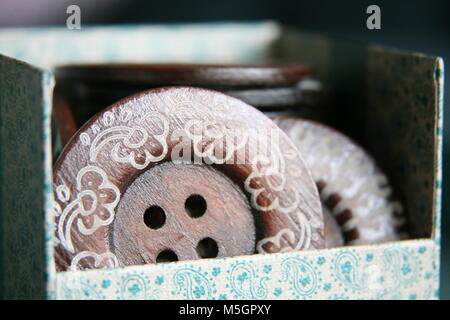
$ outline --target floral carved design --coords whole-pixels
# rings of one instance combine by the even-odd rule
[[[68,204],[62,212],[55,212],[58,219],[57,226],[57,234],[60,244],[71,253],[75,252],[72,240],[72,227],[75,222],[79,232],[85,235],[93,234],[99,227],[108,225],[114,220],[114,210],[120,198],[120,192],[118,188],[108,180],[106,173],[101,168],[94,166],[88,166],[81,169],[78,174],[76,180],[76,186],[78,193],[73,201]],[[67,201],[70,194],[62,191],[67,189],[65,185],[61,185],[56,188],[62,192],[57,193],[59,201]]]

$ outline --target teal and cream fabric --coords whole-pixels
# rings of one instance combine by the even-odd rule
[[[234,299],[429,299],[438,297],[438,277],[436,261],[438,254],[437,247],[433,245],[431,240],[419,240],[386,245],[278,254],[259,255],[220,259],[212,259],[199,262],[182,262],[145,266],[128,267],[115,270],[101,270],[78,272],[65,272],[57,274],[57,298],[64,299],[215,299],[221,300]]]

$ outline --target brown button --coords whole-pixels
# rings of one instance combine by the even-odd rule
[[[276,110],[293,109],[307,114],[311,113],[311,106],[317,109],[318,100],[324,95],[317,94],[319,90],[306,89],[298,83],[313,72],[310,67],[301,65],[285,66],[247,66],[213,65],[169,64],[92,64],[88,65],[77,65],[61,66],[54,71],[58,85],[64,94],[75,107],[73,111],[78,122],[83,123],[109,105],[123,98],[142,91],[164,86],[185,85],[217,90],[238,98],[262,110]]]
[[[302,153],[319,187],[324,208],[330,212],[335,220],[340,226],[341,231],[333,234],[325,235],[326,239],[341,236],[336,233],[342,232],[346,244],[354,245],[359,244],[373,244],[407,238],[406,233],[400,231],[405,225],[405,218],[400,203],[392,200],[392,189],[389,185],[386,177],[377,166],[375,160],[349,138],[334,129],[313,121],[287,117],[285,118],[275,118],[274,122],[285,131]],[[338,244],[335,238],[325,242]],[[335,229],[330,221],[329,231]]]
[[[287,66],[249,66],[215,65],[175,64],[91,64],[87,65],[73,65],[56,68],[55,74],[57,78],[64,81],[69,80],[77,80],[93,84],[98,83],[111,85],[116,84],[155,86],[174,85],[184,85],[208,87],[226,87],[230,88],[237,87],[241,88],[248,87],[253,88],[259,86],[280,87],[294,84],[307,75],[312,73],[311,67],[303,65]]]
[[[238,186],[222,173],[210,166],[166,162],[146,171],[134,180],[123,195],[117,207],[112,236],[112,246],[117,257],[123,264],[132,265],[154,263],[172,251],[176,260],[190,260],[204,258],[226,257],[244,254],[251,254],[255,252],[255,223],[248,201]]]
[[[100,113],[79,130],[66,147],[55,165],[53,187],[55,198],[56,242],[55,259],[58,270],[111,267],[116,266],[209,257],[323,248],[323,217],[317,188],[298,151],[287,137],[272,121],[260,112],[239,100],[217,92],[203,89],[174,87],[151,90],[120,101]]]
[[[68,101],[66,97],[60,92],[58,87],[55,87],[53,98],[52,121],[51,120],[52,130],[52,144],[54,156],[55,158],[57,156],[65,145],[77,130],[76,122]]]

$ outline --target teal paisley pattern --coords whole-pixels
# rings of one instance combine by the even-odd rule
[[[95,284],[88,280],[81,279],[78,283],[78,285],[74,285],[74,283],[68,283],[66,287],[65,285],[63,291],[62,299],[69,300],[96,300],[105,299],[105,297],[102,293],[101,289]]]
[[[302,259],[298,258],[290,258],[283,261],[281,265],[282,275],[281,282],[288,282],[290,286],[294,291],[298,295],[295,297],[308,297],[315,293],[317,289],[318,285],[318,277],[317,273],[314,269],[309,263]]]
[[[246,262],[239,262],[231,267],[229,274],[229,283],[235,298],[250,299],[264,299],[267,297],[268,291],[267,285],[264,283],[269,279],[266,272],[261,272],[259,275],[252,263]],[[267,270],[267,267],[264,268]]]
[[[122,279],[120,286],[120,299],[129,300],[144,300],[148,298],[147,292],[149,288],[148,281],[145,277],[138,274],[130,274]],[[106,285],[108,284],[103,284]]]
[[[438,283],[433,260],[436,243],[432,240],[416,240],[393,244],[388,244],[365,247],[259,255],[234,258],[226,258],[129,267],[106,270],[96,270],[81,272],[65,272],[57,274],[56,297],[60,299],[86,299],[90,298],[107,299],[218,299],[222,300],[231,299],[436,299],[438,294]]]
[[[394,247],[386,249],[383,253],[383,257],[385,264],[388,269],[392,274],[394,284],[400,286],[404,286],[413,284],[416,281],[419,274],[419,268],[420,266],[417,257],[407,250],[403,248]]]
[[[423,269],[420,262],[414,254],[409,249],[392,246],[394,247],[384,249],[381,255],[381,259],[386,271],[385,276],[389,285],[384,286],[376,295],[376,299],[408,299],[413,300],[417,299],[418,295],[417,293],[413,293],[405,294],[406,288],[413,287],[419,277],[426,277],[427,272],[423,273]],[[433,298],[431,294],[433,290],[428,284],[422,291],[423,299],[428,299]]]
[[[174,282],[177,287],[177,290],[173,291],[173,295],[181,295],[185,298],[189,300],[210,299],[212,298],[212,289],[208,279],[199,271],[189,268],[184,268],[179,270],[174,274],[173,279]]]
[[[347,287],[354,290],[363,290],[368,288],[370,282],[368,278],[375,275],[368,271],[375,271],[370,268],[371,264],[366,264],[362,263],[358,255],[351,251],[343,250],[342,252],[338,253],[335,259],[334,264],[334,271],[337,279],[343,284]]]

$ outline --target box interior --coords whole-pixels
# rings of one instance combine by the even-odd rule
[[[322,118],[324,122],[348,135],[372,154],[393,185],[394,195],[403,204],[408,220],[408,230],[411,239],[420,238],[431,238],[433,229],[432,209],[434,200],[433,182],[436,176],[428,173],[433,172],[435,156],[436,106],[437,69],[436,61],[429,57],[418,55],[410,55],[378,48],[342,43],[335,43],[321,36],[298,33],[294,30],[286,28],[279,31],[279,36],[267,41],[253,52],[255,58],[250,64],[304,64],[313,65],[315,76],[331,91],[332,117]],[[191,57],[183,61],[190,63],[222,62],[221,57],[213,57],[207,60],[200,57]],[[237,64],[249,63],[246,57],[233,57],[228,63]],[[167,58],[146,61],[152,63],[171,61]],[[423,83],[414,81],[417,77],[423,78]],[[131,60],[119,59],[115,62],[127,62]]]

